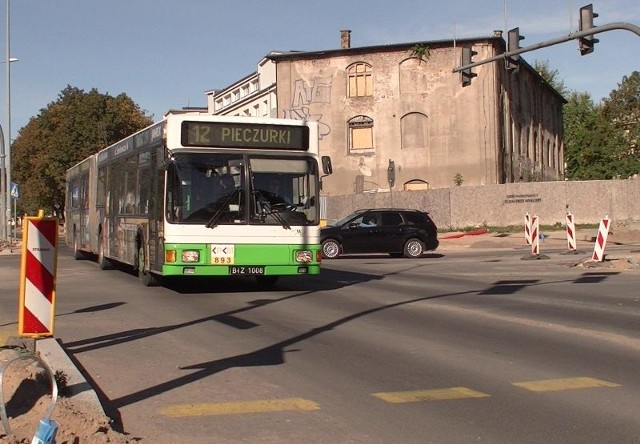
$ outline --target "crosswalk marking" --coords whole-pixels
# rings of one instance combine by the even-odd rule
[[[391,392],[383,392],[371,394],[374,396],[385,401],[392,403],[402,403],[426,401],[448,400],[470,398],[480,398],[489,397],[490,395],[464,387],[447,388],[413,391]]]
[[[319,405],[315,402],[301,398],[289,398],[285,399],[259,400],[251,401],[229,402],[173,405],[160,410],[160,414],[171,417],[205,416],[271,412],[282,411],[293,411],[298,410],[302,411],[319,410]]]
[[[530,391],[539,392],[554,391],[589,388],[602,387],[618,387],[621,385],[615,383],[588,377],[579,377],[575,378],[553,379],[546,380],[530,381],[513,383],[514,386],[520,387]]]

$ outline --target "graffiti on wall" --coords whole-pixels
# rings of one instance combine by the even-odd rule
[[[294,90],[290,109],[284,109],[284,117],[294,119],[301,120],[316,121],[319,125],[319,135],[320,139],[330,134],[331,130],[330,126],[322,122],[322,114],[312,114],[311,106],[315,104],[331,104],[331,99],[332,77],[316,77],[311,84],[307,83],[301,79],[296,80],[294,84]]]

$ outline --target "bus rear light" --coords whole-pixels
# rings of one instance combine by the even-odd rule
[[[176,261],[176,251],[174,250],[166,250],[165,253],[165,262],[168,263],[175,263]]]
[[[313,256],[311,251],[307,250],[298,250],[296,251],[295,252],[295,258],[296,262],[301,263],[308,263],[312,262],[312,260]]]
[[[199,251],[195,250],[187,250],[183,251],[181,256],[182,258],[182,262],[185,263],[190,263],[199,262]]]

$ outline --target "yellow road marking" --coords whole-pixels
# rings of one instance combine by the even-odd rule
[[[621,385],[610,382],[588,377],[578,377],[576,378],[554,379],[513,383],[513,385],[532,391],[538,392],[553,391],[577,389],[601,387],[618,387]]]
[[[293,411],[298,410],[307,411],[320,409],[319,405],[312,401],[300,398],[289,398],[287,399],[257,400],[251,401],[211,403],[193,404],[173,405],[160,410],[160,414],[171,417],[204,416],[270,412],[283,411]]]
[[[463,387],[454,387],[450,388],[413,391],[395,392],[387,392],[375,393],[372,395],[390,403],[401,403],[425,401],[450,400],[456,399],[489,397],[490,395]]]

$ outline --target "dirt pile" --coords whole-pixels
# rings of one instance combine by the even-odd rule
[[[10,363],[4,370],[2,384],[2,394],[11,434],[7,434],[4,424],[0,423],[0,444],[26,444],[31,443],[41,419],[45,416],[52,402],[49,378],[45,370],[34,360],[21,359]],[[51,417],[58,425],[55,441],[58,444],[106,443],[127,444],[139,442],[140,440],[117,432],[112,427],[109,420],[99,408],[88,403],[58,396],[54,411]],[[16,349],[0,348],[0,365],[18,355]]]

